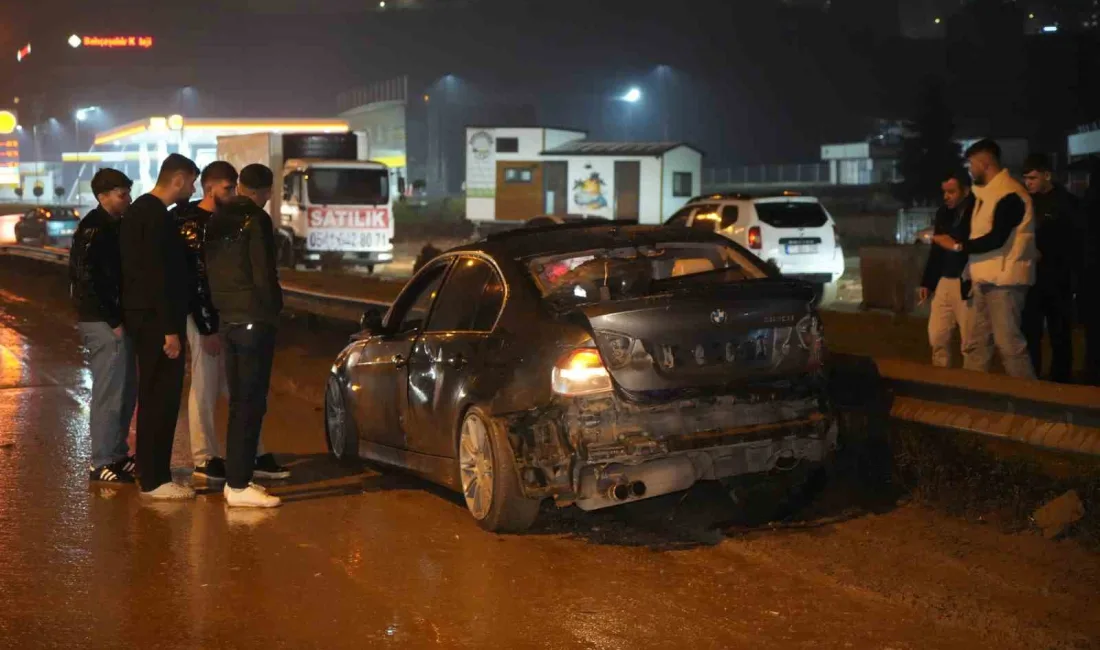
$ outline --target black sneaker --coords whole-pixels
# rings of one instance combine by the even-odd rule
[[[93,482],[112,483],[134,483],[135,480],[132,474],[124,469],[123,465],[125,461],[122,461],[102,466],[90,468],[89,480]]]
[[[269,479],[276,479],[280,480],[289,478],[291,474],[288,469],[278,464],[273,454],[268,453],[256,458],[254,469],[254,476],[258,478]]]
[[[122,469],[133,476],[138,476],[136,458],[131,455],[120,461]]]
[[[202,465],[194,467],[194,476],[204,478],[208,481],[224,481],[226,478],[226,471],[224,459],[213,457],[208,460]]]

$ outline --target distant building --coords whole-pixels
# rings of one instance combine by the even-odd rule
[[[634,220],[644,224],[659,224],[701,191],[701,152],[686,143],[596,142],[587,141],[585,131],[542,127],[503,128],[470,126],[466,130],[466,194],[467,218],[476,221],[501,220],[525,220],[541,214],[583,214],[612,219]]]
[[[485,94],[458,78],[447,76],[427,83],[405,76],[369,84],[340,94],[337,99],[338,109],[353,131],[365,131],[372,146],[372,157],[390,166],[405,183],[407,195],[412,193],[414,185],[433,196],[455,195],[461,193],[464,170],[464,128],[469,123],[486,123],[516,125],[536,123],[536,113],[533,106],[504,97]]]

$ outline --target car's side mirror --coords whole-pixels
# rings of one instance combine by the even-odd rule
[[[382,313],[377,307],[370,307],[363,312],[360,321],[361,330],[371,335],[382,334],[384,327]]]

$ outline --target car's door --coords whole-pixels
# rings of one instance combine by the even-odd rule
[[[454,457],[453,437],[462,409],[486,372],[494,372],[493,355],[499,348],[499,340],[493,333],[507,296],[507,287],[499,271],[487,257],[468,255],[459,258],[452,268],[441,290],[424,332],[414,344],[409,363],[409,380],[405,428],[410,451],[438,457]]]
[[[453,259],[442,259],[428,266],[403,290],[387,316],[382,333],[371,338],[363,347],[358,357],[349,367],[352,406],[360,438],[394,448],[405,448],[404,430],[400,419],[407,393],[408,363],[413,345],[426,323],[441,284]]]

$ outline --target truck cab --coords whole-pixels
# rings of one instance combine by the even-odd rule
[[[392,262],[394,229],[389,169],[381,163],[365,161],[290,159],[285,164],[279,219],[283,236],[280,253],[288,267],[299,261],[309,266],[319,263],[325,254],[337,254],[346,262],[365,266],[372,271],[375,265]]]

